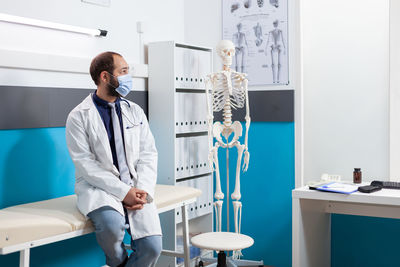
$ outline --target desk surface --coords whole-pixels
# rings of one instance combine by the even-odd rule
[[[303,187],[297,188],[292,191],[292,197],[299,199],[307,199],[322,200],[344,202],[361,203],[372,204],[387,205],[391,205],[400,206],[400,190],[390,189],[383,189],[379,191],[371,193],[365,193],[357,192],[350,194],[345,194],[328,192],[324,192],[316,190],[310,190],[307,185]]]

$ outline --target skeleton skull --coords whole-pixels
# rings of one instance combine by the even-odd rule
[[[228,40],[223,40],[219,42],[216,48],[216,51],[217,53],[221,58],[224,66],[230,66],[232,63],[232,59],[235,54],[235,47],[232,41]]]

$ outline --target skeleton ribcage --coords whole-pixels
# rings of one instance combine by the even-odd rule
[[[213,111],[217,112],[221,111],[229,99],[229,104],[233,109],[242,108],[244,107],[246,94],[242,86],[242,80],[240,80],[238,75],[233,75],[232,84],[232,95],[229,94],[228,84],[224,75],[219,75],[214,83],[214,87],[212,93],[213,101],[212,99]]]

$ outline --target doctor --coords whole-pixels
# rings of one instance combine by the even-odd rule
[[[95,57],[91,62],[90,71],[91,76],[97,87],[96,92],[88,96],[76,107],[69,114],[66,125],[66,137],[68,148],[76,170],[76,177],[75,190],[77,197],[77,205],[80,211],[91,219],[95,228],[96,237],[97,241],[105,253],[107,265],[112,267],[133,266],[145,267],[154,266],[161,252],[161,228],[157,210],[153,201],[157,174],[157,152],[153,136],[149,128],[148,122],[143,111],[138,105],[123,98],[129,93],[132,87],[132,79],[129,73],[129,66],[120,54],[112,52],[104,52]],[[124,247],[123,240],[126,228],[130,234],[133,252],[129,257]]]

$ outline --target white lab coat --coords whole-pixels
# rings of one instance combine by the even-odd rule
[[[66,135],[67,145],[73,162],[74,162],[76,175],[75,188],[78,209],[85,215],[94,210],[103,206],[111,206],[124,215],[122,201],[131,187],[120,180],[118,169],[114,166],[107,133],[99,113],[94,103],[91,94],[71,111],[66,121]],[[157,174],[157,152],[154,139],[149,127],[147,119],[142,109],[135,103],[123,100],[121,106],[126,156],[128,167],[133,178],[133,185],[137,188],[144,190],[148,193],[148,204],[145,204],[142,210],[128,211],[128,216],[132,238],[137,239],[152,235],[161,235],[161,228],[157,209],[153,201]]]

